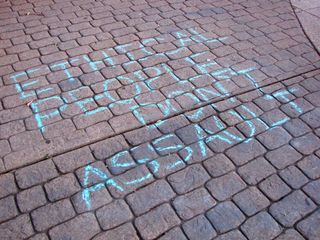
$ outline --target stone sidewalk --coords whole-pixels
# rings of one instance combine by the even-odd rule
[[[302,30],[289,0],[230,1],[226,0],[175,0],[159,1],[145,0],[73,1],[51,0],[8,1],[0,0],[0,231],[1,239],[74,240],[130,239],[251,240],[320,239],[320,123],[320,57]]]
[[[316,48],[319,54],[320,50],[320,23],[319,25],[320,17],[320,2],[317,0],[292,0],[292,4],[294,8],[296,14],[299,20],[302,27],[309,38],[310,40]]]

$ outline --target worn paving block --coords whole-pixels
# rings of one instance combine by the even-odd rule
[[[280,201],[273,204],[270,208],[270,213],[281,223],[285,226],[290,227],[292,226],[298,221],[306,215],[316,209],[316,207],[315,203],[302,192],[300,190],[293,192],[284,198]]]
[[[141,235],[144,239],[153,239],[180,223],[179,219],[172,208],[168,204],[164,204],[152,210],[146,214],[139,217],[135,219],[135,224],[139,231]]]
[[[241,225],[245,220],[245,216],[244,215],[240,210],[233,202],[229,201],[226,201],[219,204],[209,211],[206,214],[209,219],[219,234],[222,233],[226,232],[232,229],[234,229]]]
[[[241,227],[241,229],[248,238],[251,239],[255,240],[262,239],[272,239],[281,233],[281,228],[279,224],[271,217],[271,215],[266,212],[261,212],[256,215],[248,219]]]

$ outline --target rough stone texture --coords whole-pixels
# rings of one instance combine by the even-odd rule
[[[204,212],[214,206],[216,202],[204,188],[200,188],[182,196],[180,196],[174,199],[173,204],[174,207],[180,217],[185,220],[189,219],[199,214]]]
[[[11,196],[1,199],[0,200],[0,221],[2,222],[12,218],[18,215],[18,211],[13,196]]]
[[[302,235],[295,230],[293,229],[289,229],[287,230],[281,234],[280,235],[280,236],[275,239],[277,240],[302,240],[304,239]]]
[[[251,216],[265,208],[269,206],[270,202],[269,201],[258,189],[254,187],[251,187],[237,194],[233,197],[233,199],[238,206],[246,215]]]
[[[233,230],[235,231],[231,231],[225,234],[221,235],[216,238],[218,240],[243,240],[248,239],[238,230]]]
[[[281,233],[281,228],[277,222],[266,212],[261,212],[256,215],[248,219],[241,227],[241,228],[244,233],[248,238],[253,240],[264,239],[272,239],[274,238]]]
[[[214,229],[204,215],[200,215],[183,224],[183,228],[186,234],[190,240],[194,240],[199,239],[207,240],[212,239],[215,235],[216,237],[216,233]]]
[[[0,198],[1,198],[5,197],[9,195],[17,192],[17,189],[16,184],[14,180],[14,176],[11,174],[4,174],[0,176]]]
[[[22,191],[17,194],[17,201],[19,208],[22,212],[27,212],[32,210],[38,207],[45,205],[47,201],[44,190],[43,190],[41,186],[36,186],[23,191]]]
[[[320,203],[320,195],[318,194],[320,189],[320,181],[318,178],[318,180],[308,183],[307,185],[303,187],[303,189],[312,200],[318,204]]]
[[[80,186],[77,180],[73,174],[66,174],[68,175],[63,175],[57,178],[56,178],[45,184],[45,188],[49,199],[50,201],[54,201],[59,200],[63,198],[69,197],[80,190]]]
[[[259,187],[270,199],[275,201],[278,200],[289,193],[290,193],[291,190],[289,186],[277,175],[273,175],[262,181],[259,185]]]
[[[99,209],[96,214],[99,222],[103,229],[105,230],[116,227],[125,222],[130,220],[133,216],[128,206],[125,202],[121,200],[117,200],[117,201],[111,203]]]
[[[173,229],[167,232],[161,237],[158,239],[163,240],[169,240],[173,239],[180,240],[187,240],[186,236],[184,234],[180,228],[173,228]]]
[[[207,216],[214,226],[218,233],[223,233],[235,228],[236,228],[241,225],[244,220],[245,222],[245,217],[244,215],[235,204],[230,201],[227,201],[219,204],[207,213]]]
[[[152,210],[148,213],[137,218],[136,217],[135,224],[144,239],[153,239],[155,238],[169,229],[180,223],[179,219],[176,215],[173,210],[168,204],[164,204]]]
[[[300,7],[294,9],[295,0],[217,1],[145,0],[67,1],[1,1],[0,14],[0,229],[0,238],[41,240],[90,239],[218,239],[222,240],[263,239],[308,239],[318,235],[320,131],[319,120],[320,94],[320,58],[305,34],[297,18],[302,10],[313,16],[319,16],[317,0],[299,1]]]
[[[230,173],[218,178],[210,180],[207,184],[207,187],[213,196],[220,201],[226,200],[227,199],[236,193],[240,191],[246,187],[246,185],[243,181],[235,172]]]
[[[30,237],[34,232],[30,218],[28,215],[21,215],[14,219],[9,221],[2,224],[0,224],[0,230],[1,238],[4,239],[24,239]]]
[[[126,240],[124,239],[133,240],[138,240],[139,238],[136,232],[136,231],[131,223],[127,223],[118,227],[98,235],[98,236],[92,239],[97,240],[106,240],[121,239]]]
[[[134,212],[136,215],[140,215],[148,211],[154,207],[161,204],[165,202],[167,202],[175,196],[175,194],[168,183],[165,181],[157,181],[143,188],[128,196],[127,199]]]
[[[51,160],[47,160],[30,166],[19,170],[16,173],[16,177],[18,184],[21,188],[27,188],[34,185],[45,182],[59,175],[52,161]]]
[[[75,216],[75,212],[69,200],[61,200],[61,201],[46,205],[33,211],[31,214],[32,219],[36,230],[38,231],[42,231],[47,229],[58,224],[71,218]]]
[[[320,232],[319,217],[320,211],[318,210],[304,220],[299,223],[298,223],[297,227],[302,234],[308,239],[312,240],[316,240],[319,236]]]
[[[273,204],[270,208],[270,211],[273,216],[281,223],[285,226],[290,227],[303,217],[314,210],[316,206],[313,201],[300,191],[295,191],[278,202]]]
[[[183,170],[168,177],[169,183],[173,186],[174,190],[181,194],[185,193],[194,189],[202,185],[208,180],[210,179],[209,175],[207,173],[204,168],[200,165],[192,165]]]
[[[56,240],[61,239],[68,239],[73,240],[77,239],[81,240],[90,239],[100,231],[100,229],[95,217],[92,213],[87,213],[80,215],[75,218],[53,228],[49,231],[49,234],[51,238]]]

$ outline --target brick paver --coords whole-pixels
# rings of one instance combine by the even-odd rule
[[[174,0],[47,1],[0,1],[0,239],[100,240],[105,239],[220,240],[319,239],[320,143],[320,57],[301,29],[289,0],[228,1]]]

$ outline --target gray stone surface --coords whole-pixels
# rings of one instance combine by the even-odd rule
[[[312,30],[319,21],[309,19],[319,18],[320,7],[316,0],[198,1],[164,0],[126,1],[76,1],[1,1],[0,14],[0,239],[55,240],[110,239],[114,240],[163,239],[273,240],[317,238],[318,233],[320,132],[319,118],[320,96],[320,57],[307,37],[317,37],[318,31]]]

